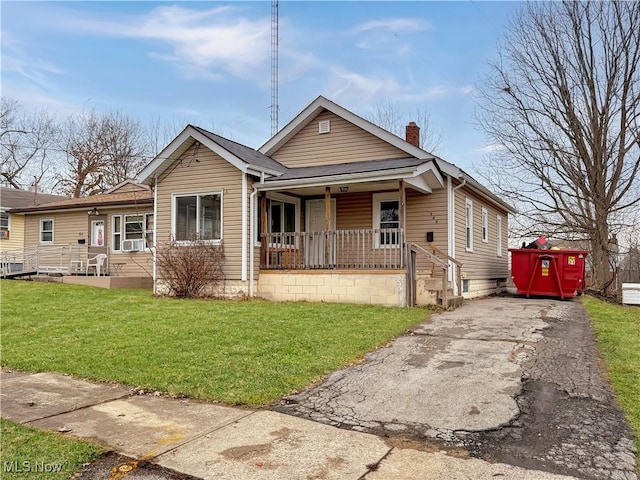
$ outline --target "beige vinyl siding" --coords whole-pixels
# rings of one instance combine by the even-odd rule
[[[335,196],[336,200],[336,230],[372,229],[372,192],[357,193]]]
[[[40,245],[39,237],[40,229],[40,220],[47,219],[54,219],[54,240],[53,245],[73,245],[87,252],[87,258],[92,257],[96,252],[92,252],[93,249],[107,253],[109,263],[123,263],[122,276],[138,276],[148,277],[152,276],[152,255],[150,251],[142,252],[131,252],[123,253],[111,251],[112,215],[120,214],[152,213],[154,208],[150,205],[113,210],[100,209],[103,215],[89,218],[86,209],[64,212],[54,212],[25,215],[25,247]],[[91,220],[105,220],[105,238],[107,249],[91,247],[89,230]],[[85,244],[79,244],[78,240],[85,240]],[[111,274],[115,273],[108,269]]]
[[[497,209],[465,187],[455,191],[455,209],[456,213],[455,224],[455,258],[463,263],[462,269],[464,277],[471,280],[486,279],[495,279],[508,278],[508,256],[506,252],[507,226],[507,212]],[[473,252],[466,252],[465,210],[467,197],[473,201]],[[497,254],[497,215],[502,215],[502,232],[503,254],[501,258]],[[482,207],[487,208],[488,214],[489,237],[487,242],[482,241]]]
[[[222,226],[222,242],[224,246],[225,262],[223,270],[226,280],[241,280],[241,261],[242,249],[241,238],[242,172],[215,153],[201,146],[195,158],[193,146],[189,149],[168,168],[169,173],[160,181],[157,190],[157,242],[162,243],[170,240],[172,226],[171,222],[172,202],[172,194],[222,193],[222,213],[223,217]]]
[[[272,154],[273,158],[288,167],[299,167],[336,164],[361,161],[400,158],[405,158],[409,156],[407,153],[386,142],[338,116],[326,110],[321,113],[278,150]],[[330,133],[318,134],[318,123],[324,120],[330,120]]]
[[[9,240],[4,240],[0,239],[0,251],[13,250],[19,250],[23,248],[24,244],[24,216],[20,214],[9,214]]]
[[[151,251],[137,252],[118,252],[112,250],[113,246],[113,216],[115,215],[153,214],[153,205],[142,206],[129,208],[121,208],[116,210],[108,211],[105,226],[107,234],[107,241],[109,260],[110,263],[125,263],[122,267],[122,276],[134,276],[153,277],[153,257]],[[87,244],[90,244],[90,240],[87,236]]]
[[[434,240],[433,245],[446,253],[448,246],[447,215],[447,193],[446,189],[435,190],[432,194],[423,194],[411,189],[406,189],[406,241],[417,244],[427,250],[426,234],[430,231],[434,233]],[[433,276],[439,277],[442,273],[442,269],[432,269],[432,263],[424,254],[418,253],[416,257],[418,274],[432,272]]]

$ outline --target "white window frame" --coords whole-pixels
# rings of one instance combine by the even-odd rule
[[[0,229],[3,230],[11,232],[11,215],[7,212],[0,212],[0,217],[4,216],[5,217],[7,218],[7,226],[3,228],[0,222]]]
[[[142,213],[136,213],[116,214],[111,216],[111,251],[115,253],[125,253],[122,249],[123,242],[126,240],[135,240],[126,238],[126,217],[142,216],[142,240],[144,240],[144,247],[143,251],[150,251],[151,246],[147,243],[147,237],[150,233],[153,239],[154,230],[153,226],[150,231],[146,228],[148,224],[148,217],[154,217],[154,226],[155,224],[154,212],[144,212]],[[119,235],[120,237],[120,248],[116,250],[116,242],[115,238]],[[120,230],[116,232],[116,218],[120,218]]]
[[[473,252],[473,202],[470,198],[466,198],[465,201],[465,250],[468,252]]]
[[[39,244],[53,244],[55,239],[54,237],[55,227],[55,222],[53,218],[42,218],[39,222]],[[51,230],[46,230],[47,232],[51,231],[51,240],[43,240],[43,233],[46,231],[43,228],[43,222],[51,222]]]
[[[373,204],[372,206],[373,210],[372,227],[374,231],[381,229],[381,222],[380,213],[381,203],[387,201],[398,201],[398,208],[400,208],[400,196],[398,192],[385,192],[383,193],[373,193]],[[379,236],[374,233],[374,248],[400,248],[399,242],[400,240],[399,235],[396,243],[381,244]],[[400,221],[398,221],[398,229],[401,229]]]
[[[487,208],[483,207],[482,208],[482,242],[484,243],[488,243],[489,241],[489,216]]]
[[[295,228],[294,232],[300,232],[300,222],[301,202],[300,198],[295,197],[283,194],[275,193],[267,193],[267,233],[275,233],[271,231],[271,201],[292,204],[294,205],[295,217]],[[293,248],[298,248],[298,237],[296,237],[296,243],[291,245],[283,244],[282,246]],[[271,244],[268,246],[273,247],[280,246],[280,244]],[[258,233],[260,230],[261,226],[258,226]],[[259,219],[261,217],[257,215]]]
[[[502,239],[502,218],[504,218],[500,215],[496,215],[497,230],[496,245],[497,250],[497,254],[498,258],[503,256]]]
[[[200,199],[202,196],[215,195],[219,195],[220,199],[220,239],[215,239],[205,240],[205,243],[215,245],[221,245],[224,237],[224,198],[223,191],[206,191],[196,192],[174,193],[171,197],[171,235],[173,239],[176,239],[176,244],[183,245],[190,245],[194,243],[188,240],[177,240],[176,231],[177,218],[176,211],[176,200],[179,198],[196,196],[196,200],[197,210],[200,211]],[[199,222],[196,222],[196,233],[199,234]],[[158,221],[155,218],[154,221]]]

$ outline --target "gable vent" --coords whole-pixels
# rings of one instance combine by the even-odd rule
[[[319,130],[318,130],[320,134],[329,133],[330,131],[330,120],[321,120],[323,121],[319,121]]]

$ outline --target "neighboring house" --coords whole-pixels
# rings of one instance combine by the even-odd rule
[[[153,193],[149,187],[128,180],[111,189],[104,194],[56,201],[42,205],[17,208],[11,211],[13,215],[24,217],[25,233],[24,242],[25,252],[38,258],[31,267],[39,272],[70,274],[87,274],[87,261],[99,254],[107,254],[106,264],[101,272],[113,276],[147,279],[147,286],[151,285],[150,279],[153,274],[152,253],[154,220]],[[88,273],[97,273],[92,267]]]
[[[67,198],[63,196],[39,193],[35,191],[22,190],[13,188],[0,187],[0,252],[19,250],[24,248],[24,216],[13,214],[11,210],[15,208],[32,207],[42,205],[51,202],[63,200]]]
[[[155,240],[162,243],[172,239],[187,244],[195,237],[224,245],[225,254],[223,295],[256,295],[270,299],[368,303],[398,305],[434,303],[452,295],[477,296],[503,290],[508,276],[507,221],[512,208],[456,166],[418,148],[419,127],[409,123],[405,141],[323,97],[319,97],[257,151],[189,124],[140,174],[138,181],[153,188],[155,196]],[[164,292],[163,278],[154,276],[156,292]]]

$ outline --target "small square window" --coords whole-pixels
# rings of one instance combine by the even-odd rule
[[[468,279],[463,279],[462,284],[462,289],[463,293],[469,293],[469,284],[470,280]]]

